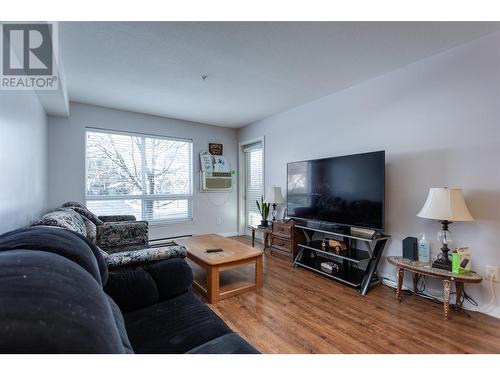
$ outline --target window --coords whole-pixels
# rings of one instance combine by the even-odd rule
[[[86,134],[86,204],[89,209],[99,215],[131,214],[142,220],[162,222],[185,220],[191,220],[192,214],[192,141],[125,133],[118,133],[96,130],[88,130]]]
[[[264,191],[263,160],[263,150],[261,142],[250,144],[244,147],[246,171],[246,190],[245,194],[246,200],[246,213],[245,213],[247,225],[259,225],[262,218],[257,207],[256,200],[260,201]]]

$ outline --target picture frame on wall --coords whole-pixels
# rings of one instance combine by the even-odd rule
[[[211,155],[220,156],[224,155],[223,154],[223,144],[217,143],[209,143],[209,151]]]

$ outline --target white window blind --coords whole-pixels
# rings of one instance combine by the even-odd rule
[[[247,225],[260,225],[261,217],[256,202],[262,198],[264,190],[263,161],[263,151],[261,142],[247,145],[244,149],[246,164],[246,215]]]
[[[192,219],[192,141],[129,133],[119,133],[90,129],[86,132],[86,204],[89,209],[99,215],[108,215],[131,214],[142,220],[161,222],[188,220]]]

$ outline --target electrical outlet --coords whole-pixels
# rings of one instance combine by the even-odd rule
[[[488,280],[494,279],[493,280],[494,282],[498,282],[499,276],[499,267],[495,266],[488,266],[490,265],[486,266],[486,275],[485,279]]]

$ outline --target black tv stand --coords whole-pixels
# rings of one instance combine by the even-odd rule
[[[356,288],[361,295],[366,295],[371,285],[380,282],[377,272],[377,267],[386,243],[390,236],[381,233],[371,239],[351,234],[351,227],[330,225],[318,223],[298,223],[293,226],[298,230],[302,230],[306,241],[298,244],[299,251],[293,261],[294,267],[303,267]],[[340,252],[321,246],[325,239],[334,239],[342,241],[347,244],[347,251]],[[336,267],[331,273],[321,268],[321,263],[330,262]],[[364,244],[365,249],[358,248],[358,244]]]
[[[305,226],[309,227],[308,228],[321,230],[334,233],[340,233],[349,235],[350,233],[350,227],[348,226],[335,224],[325,223],[318,223],[310,222],[312,223],[307,223]]]

